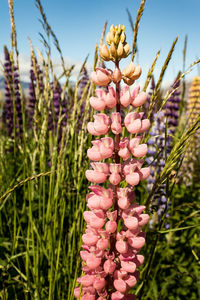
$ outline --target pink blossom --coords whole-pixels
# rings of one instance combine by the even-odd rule
[[[121,117],[119,112],[115,112],[117,113],[112,113],[112,118],[111,129],[114,134],[120,134],[122,129],[121,124]]]
[[[103,114],[96,114],[98,115],[94,115],[95,122],[89,122],[87,125],[88,132],[92,134],[92,135],[96,135],[96,136],[100,135],[105,134],[108,132],[110,123],[110,119],[107,115]]]
[[[129,105],[130,105],[132,99],[131,96],[129,89],[129,86],[127,85],[125,85],[122,89],[120,93],[120,102],[122,106],[127,107]]]
[[[109,109],[111,109],[115,107],[117,103],[116,96],[116,94],[114,88],[109,86],[108,88],[108,92],[106,93],[105,98],[106,107]]]
[[[119,144],[120,148],[118,152],[118,155],[124,159],[122,160],[127,160],[130,156],[129,145],[129,139],[127,138],[125,138],[121,140]]]
[[[95,69],[97,70],[95,72],[94,70],[91,74],[91,78],[93,82],[97,85],[102,86],[107,86],[111,81],[111,79],[112,71],[99,67]]]
[[[91,97],[90,100],[90,105],[96,110],[100,111],[105,109],[106,105],[104,98],[105,98],[105,94],[106,94],[104,90],[100,89],[96,89],[95,92],[97,96],[98,97]]]
[[[131,94],[131,99],[132,97],[131,101],[132,99],[131,103],[133,107],[138,107],[144,104],[147,99],[147,94],[144,92],[142,92],[138,94],[136,93],[138,92],[133,90]]]
[[[88,132],[94,136],[109,135],[92,141],[92,145],[87,151],[87,155],[91,161],[91,169],[86,171],[86,178],[92,183],[89,187],[90,191],[86,196],[88,210],[83,213],[83,217],[86,223],[85,231],[82,237],[83,244],[80,253],[82,261],[82,270],[85,274],[76,280],[82,286],[74,289],[74,296],[83,300],[104,300],[108,298],[114,300],[136,300],[135,295],[128,294],[129,290],[136,285],[140,273],[135,269],[144,263],[144,257],[138,253],[145,243],[145,234],[142,229],[148,222],[149,218],[148,214],[144,213],[145,207],[135,202],[134,186],[138,185],[141,180],[145,180],[150,174],[150,167],[143,167],[144,161],[143,157],[147,154],[147,145],[142,142],[144,132],[150,128],[150,121],[144,118],[144,112],[131,111],[122,119],[119,108],[129,106],[138,107],[144,104],[147,98],[144,92],[139,92],[140,88],[136,87],[130,90],[129,86],[141,75],[141,68],[131,63],[121,72],[116,61],[114,72],[103,68],[98,68],[91,74],[91,78],[96,85],[108,87],[104,89],[95,89],[95,97],[90,97],[90,104],[97,111],[116,108],[109,118],[108,114],[100,113],[94,115],[94,121],[87,124]],[[114,61],[116,51],[121,53],[121,48],[117,49],[111,45],[111,54]],[[120,188],[120,182],[125,181],[130,185],[125,188]],[[127,84],[120,90],[120,81],[122,77]],[[108,189],[100,185],[108,180]],[[119,220],[123,230],[117,232]],[[112,81],[116,84],[116,88],[107,85]],[[125,138],[121,137],[122,127],[125,132]],[[130,138],[126,131],[137,136]],[[112,138],[113,134],[117,136]]]

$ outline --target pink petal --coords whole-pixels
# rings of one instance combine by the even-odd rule
[[[144,119],[143,121],[142,119],[142,125],[139,133],[142,133],[146,131],[150,128],[150,121],[148,119]]]
[[[118,205],[122,210],[123,208],[123,210],[128,208],[130,204],[130,203],[127,197],[123,197],[125,198],[119,198],[118,201]]]
[[[130,216],[124,220],[124,223],[127,228],[131,230],[133,230],[137,229],[138,225],[138,219],[136,217],[132,217]]]
[[[128,131],[129,132],[133,134],[140,133],[141,133],[142,123],[140,119],[137,119],[135,120],[127,126],[126,127]]]
[[[79,284],[83,284],[82,285],[87,287],[93,285],[95,278],[95,276],[93,275],[85,275],[77,279],[77,281]]]
[[[102,159],[103,159],[103,158],[100,152],[98,151],[93,147],[91,149],[90,147],[87,151],[87,155],[89,159],[94,161],[98,161]]]
[[[95,300],[95,296],[96,295],[86,294],[80,298],[82,299],[80,300]]]
[[[103,173],[96,171],[90,170],[86,170],[86,178],[90,181],[94,183],[102,183],[106,181],[107,179],[107,175]]]
[[[114,233],[115,232],[117,228],[117,224],[116,221],[108,221],[105,226],[107,232],[110,233]]]
[[[106,260],[103,266],[104,270],[107,274],[113,274],[116,268],[116,264],[111,260],[109,259],[107,260]]]
[[[125,293],[127,290],[127,285],[125,281],[121,279],[115,279],[114,282],[114,286],[116,290],[122,293]]]
[[[130,150],[132,150],[139,145],[142,139],[142,136],[138,136],[136,137],[131,139],[129,145]]]
[[[125,179],[127,183],[133,186],[138,185],[140,180],[140,177],[138,173],[134,172],[134,173],[126,175]]]
[[[137,98],[140,88],[138,85],[137,87],[135,87],[131,92],[131,94],[132,102],[135,98],[136,96]]]
[[[92,122],[88,122],[87,127],[88,132],[91,134],[96,136],[100,134],[99,133],[98,134],[94,128],[94,123]]]
[[[102,198],[96,195],[93,196],[88,199],[88,204],[87,204],[90,209],[97,209],[101,208],[100,205],[100,199]]]
[[[137,283],[137,280],[135,276],[131,275],[130,276],[129,274],[128,279],[125,280],[126,283],[129,287],[130,288],[134,287]]]
[[[139,226],[143,226],[147,224],[149,220],[149,215],[147,214],[141,214],[139,218]]]
[[[117,291],[117,292],[112,293],[111,298],[111,300],[119,300],[124,299],[124,294],[121,293]]]
[[[109,91],[110,92],[106,94],[105,99],[106,106],[110,109],[114,108],[115,107],[117,103],[115,93],[113,87],[108,87]]]
[[[111,206],[112,208],[113,202],[114,201],[110,198],[102,197],[100,201],[100,207],[104,210],[108,210]]]
[[[142,157],[146,155],[148,150],[147,144],[143,144],[139,145],[137,147],[133,148],[132,153],[135,157],[140,158],[138,157]]]
[[[128,250],[128,246],[126,242],[122,240],[118,240],[120,241],[117,241],[115,246],[118,252],[124,254],[125,252],[126,254]]]
[[[89,246],[92,246],[96,244],[98,240],[98,236],[97,236],[93,234],[83,234],[82,239],[84,243],[85,244]]]
[[[92,256],[94,257],[90,256],[92,257],[89,257],[86,261],[87,266],[91,269],[92,269],[92,270],[97,268],[101,263],[101,258],[99,258]]]
[[[112,173],[109,178],[110,182],[114,185],[118,185],[119,184],[121,180],[121,176],[117,173]]]
[[[90,100],[90,104],[94,109],[99,111],[104,110],[106,105],[104,101],[96,97],[91,97]]]
[[[125,262],[127,261],[121,261],[121,265],[122,269],[126,271],[127,272],[131,273],[135,272],[136,268],[136,264],[133,262],[129,261]]]
[[[104,278],[96,278],[94,282],[93,287],[98,291],[103,289],[106,283]]]
[[[144,104],[147,99],[147,94],[145,92],[141,92],[140,94],[139,92],[139,96],[138,94],[134,100],[133,100],[131,104],[135,107],[138,107]]]
[[[80,251],[80,255],[82,259],[82,260],[86,261],[86,260],[90,255],[90,253],[86,251]]]
[[[136,265],[138,267],[144,263],[144,256],[142,255],[137,254],[135,258],[134,257],[133,261]]]
[[[145,243],[145,239],[142,237],[132,237],[134,238],[129,238],[128,241],[131,247],[138,249],[142,248],[143,247]]]
[[[122,157],[123,160],[127,160],[130,156],[130,153],[127,147],[125,148],[120,148],[119,152],[118,153],[119,156]]]
[[[109,240],[104,238],[100,239],[99,239],[97,243],[97,248],[99,248],[101,250],[106,250],[104,249],[108,248],[109,244]]]
[[[150,167],[145,167],[147,168],[141,168],[140,171],[140,180],[144,180],[148,178],[150,174]]]

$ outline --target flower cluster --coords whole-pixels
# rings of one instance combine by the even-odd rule
[[[196,166],[196,157],[198,157],[200,152],[199,144],[198,140],[199,141],[200,132],[199,130],[191,137],[190,142],[190,144],[185,155],[182,166],[182,170],[183,178],[184,182],[188,185],[192,183],[195,178],[193,178],[195,175],[194,169]],[[194,77],[192,84],[189,91],[189,96],[187,105],[188,121],[188,128],[190,128],[195,122],[196,121],[200,111],[200,77]],[[199,181],[198,177],[197,180]]]
[[[178,125],[179,110],[180,100],[180,91],[179,89],[180,85],[179,74],[172,85],[172,91],[171,95],[167,101],[167,102],[164,107],[164,114],[167,120],[167,130],[168,128],[167,134],[166,147],[167,157],[169,153],[170,153],[172,145],[173,137],[175,133],[176,129],[176,128]]]
[[[5,81],[5,104],[4,108],[3,119],[6,125],[8,133],[8,135],[12,136],[14,131],[14,127],[15,127],[15,131],[18,136],[22,133],[22,113],[21,100],[19,88],[19,75],[17,67],[15,66],[14,65],[12,54],[9,53],[7,48],[5,45],[4,49],[5,61],[4,65]]]
[[[80,254],[83,261],[82,268],[84,275],[76,280],[81,286],[75,288],[74,295],[82,300],[131,299],[137,299],[134,295],[129,294],[129,290],[136,285],[140,273],[136,268],[143,264],[144,257],[138,253],[145,243],[145,234],[142,230],[142,226],[146,225],[149,219],[148,215],[143,212],[146,208],[135,201],[134,186],[138,185],[141,180],[145,180],[150,174],[150,167],[143,167],[144,161],[143,157],[147,154],[147,145],[142,143],[142,134],[151,127],[149,120],[143,118],[144,113],[135,111],[128,113],[123,119],[120,114],[120,108],[129,106],[138,107],[145,103],[147,98],[144,92],[139,93],[139,86],[130,91],[128,84],[120,90],[120,82],[127,73],[122,73],[119,68],[119,60],[123,57],[118,54],[114,54],[110,48],[110,54],[116,66],[114,71],[102,68],[98,68],[91,74],[91,78],[97,86],[108,87],[107,91],[97,88],[95,97],[90,97],[90,103],[93,108],[98,111],[105,109],[117,109],[109,115],[102,113],[96,113],[93,122],[89,122],[87,126],[88,132],[95,136],[110,134],[116,138],[108,136],[93,140],[92,146],[87,152],[88,157],[93,161],[91,165],[92,169],[86,171],[86,178],[94,184],[89,187],[91,191],[86,197],[87,205],[90,210],[84,212],[84,219],[87,224],[85,232],[82,237],[83,245]],[[126,43],[124,37],[124,26],[111,26],[110,32],[107,36],[107,41],[117,49],[121,48],[120,44]],[[133,81],[135,77],[131,75],[137,70],[142,70],[139,66],[135,67],[132,62],[126,69]],[[121,133],[124,126],[131,137],[122,138]],[[120,182],[126,182],[128,187],[120,188]],[[99,185],[109,180],[107,188]],[[99,55],[106,60],[102,49]],[[108,85],[113,82],[117,88]],[[100,162],[108,158],[110,162]]]
[[[51,111],[50,109],[49,122],[49,130],[53,130],[55,131],[57,130],[58,122],[60,117],[63,116],[60,126],[61,130],[62,130],[62,127],[65,127],[67,123],[67,117],[68,119],[67,110],[67,101],[64,97],[64,99],[62,99],[62,88],[60,84],[56,78],[54,78],[54,80],[51,85],[53,92],[53,103]]]
[[[30,76],[29,91],[29,103],[28,107],[29,119],[30,126],[32,125],[33,121],[34,114],[36,103],[36,91],[37,81],[35,71],[36,73],[37,71],[39,93],[40,91],[41,95],[44,89],[43,77],[43,73],[38,63],[37,64],[37,60],[35,60],[35,64],[36,70],[34,70],[34,66],[33,59],[32,57],[31,62]]]
[[[165,164],[165,159],[169,154],[171,150],[173,138],[176,128],[178,124],[178,115],[180,99],[180,92],[178,89],[181,82],[176,78],[172,86],[172,91],[173,91],[164,108],[164,111],[158,114],[154,113],[155,122],[150,134],[151,136],[150,140],[148,141],[149,147],[147,162],[152,164],[152,172],[149,177],[147,186],[148,190],[151,190],[156,179],[156,175],[161,173]],[[156,222],[160,223],[160,221],[165,210],[167,212],[164,217],[169,218],[169,213],[170,203],[167,204],[166,191],[166,186],[167,185],[163,184],[159,186],[159,188],[154,195],[153,204],[157,211],[150,222],[151,225]],[[150,96],[151,96],[155,86],[153,82],[150,92]],[[165,138],[165,125],[167,121],[167,135]],[[164,227],[169,228],[169,224],[166,222]],[[155,160],[156,154],[159,154],[157,158]],[[166,152],[164,151],[166,147]],[[157,148],[154,146],[157,145]]]
[[[79,98],[81,98],[84,92],[84,90],[88,83],[89,79],[88,71],[87,71],[86,67],[84,67],[81,73],[81,77],[78,91]]]

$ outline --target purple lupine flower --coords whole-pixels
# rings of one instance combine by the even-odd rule
[[[33,59],[31,59],[30,79],[29,88],[29,100],[28,109],[30,126],[32,125],[35,108],[36,102],[36,96],[35,92],[36,88],[36,78],[33,67]],[[36,62],[36,69],[39,82],[39,92],[42,93],[44,89],[43,78],[43,73],[40,68],[41,67],[37,64],[37,60]]]
[[[87,69],[84,67],[81,73],[81,77],[79,86],[78,93],[79,98],[81,98],[85,88],[88,83],[89,79],[89,77]]]
[[[23,129],[22,122],[22,114],[21,99],[19,89],[19,75],[17,67],[12,63],[11,57],[8,50],[6,46],[4,48],[5,61],[4,65],[5,79],[5,103],[3,115],[3,119],[6,125],[7,131],[9,136],[13,136],[14,124],[15,123],[16,132],[17,136],[21,134]],[[13,105],[15,105],[16,116],[14,116],[14,109]]]
[[[167,157],[171,150],[173,137],[175,133],[176,129],[176,128],[178,125],[179,110],[180,98],[180,90],[177,89],[180,87],[180,80],[178,80],[179,76],[179,73],[178,75],[174,82],[172,86],[172,89],[176,89],[171,95],[164,107],[165,112],[164,113],[167,119],[167,130],[168,132],[166,144],[167,150],[166,148],[167,155]]]
[[[148,155],[146,160],[151,166],[151,170],[149,178],[147,180],[147,187],[148,191],[151,191],[155,182],[157,175],[161,173],[165,164],[165,154],[164,150],[165,146],[165,117],[162,111],[156,117],[154,124],[150,133],[150,138],[148,142],[149,148]],[[156,219],[157,223],[160,222],[167,205],[167,201],[165,189],[167,185],[163,184],[155,191],[152,208],[155,208],[156,213],[150,221],[150,226],[153,227],[153,222],[154,224]],[[168,227],[168,224],[166,222],[165,227]]]
[[[51,86],[53,90],[53,104],[50,110],[49,119],[49,130],[54,130],[52,131],[56,132],[58,123],[59,117],[63,117],[60,125],[60,129],[59,133],[60,139],[62,135],[62,130],[67,124],[68,115],[67,114],[67,106],[68,100],[67,102],[66,95],[63,101],[61,97],[62,95],[62,88],[60,84],[56,78],[55,78],[51,85]]]
[[[148,163],[152,163],[152,172],[148,180],[147,190],[151,190],[156,179],[156,174],[153,169],[156,168],[157,174],[161,173],[165,164],[165,158],[167,158],[170,152],[172,147],[173,137],[175,133],[176,128],[178,124],[178,114],[180,99],[180,91],[177,90],[181,82],[178,80],[179,74],[171,88],[176,89],[168,100],[164,108],[164,112],[159,113],[156,117],[155,112],[154,114],[154,118],[157,117],[155,122],[151,132],[151,137],[149,141],[149,150],[147,159]],[[160,222],[164,212],[167,212],[164,217],[169,218],[170,200],[167,204],[166,191],[166,184],[162,184],[155,193],[153,201],[153,206],[157,207],[157,215],[152,219],[157,219],[158,223]],[[165,125],[167,119],[167,135],[165,138]],[[169,228],[169,225],[166,221],[165,228]],[[158,157],[155,160],[155,156],[159,153]],[[151,220],[150,225],[155,221]]]
[[[80,100],[84,92],[84,90],[87,85],[89,81],[89,76],[86,68],[83,68],[80,81],[78,93]],[[77,124],[78,126],[78,130],[81,130],[83,121],[83,117],[82,119],[85,109],[86,103],[85,99],[83,99],[83,103],[81,105],[80,112],[78,116],[78,120]],[[90,116],[91,108],[89,108],[88,115],[89,116]],[[88,87],[87,92],[89,91],[89,85]],[[84,94],[87,95],[87,94],[88,93]]]

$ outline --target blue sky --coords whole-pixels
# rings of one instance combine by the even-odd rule
[[[142,67],[145,76],[154,58],[157,51],[161,48],[161,54],[155,72],[155,76],[158,76],[168,52],[174,39],[179,35],[179,40],[165,77],[166,82],[172,82],[180,69],[182,69],[183,57],[183,50],[185,35],[188,34],[188,43],[186,65],[187,66],[200,56],[200,0],[147,0],[145,10],[141,22],[139,30],[138,42],[139,54],[137,59]],[[108,21],[108,28],[113,24],[122,24],[126,25],[127,43],[132,44],[132,34],[126,10],[128,8],[134,21],[140,4],[140,0],[78,0],[74,1],[64,0],[41,0],[48,20],[54,31],[59,41],[64,56],[69,63],[75,63],[80,64],[89,52],[89,64],[92,64],[93,60],[95,44],[99,42],[102,29],[105,21]],[[42,27],[39,21],[40,17],[39,12],[34,3],[34,0],[14,0],[15,19],[17,31],[19,52],[22,54],[24,64],[26,64],[30,57],[30,52],[28,40],[28,35],[31,39],[33,44],[42,51],[43,47],[40,41],[39,32],[43,33]],[[0,52],[2,55],[4,43],[10,48],[10,25],[8,5],[7,0],[1,0],[0,9],[0,25],[1,29],[0,48]],[[57,51],[52,45],[52,55],[57,63],[59,57]],[[189,78],[198,74],[197,66],[188,77]]]

